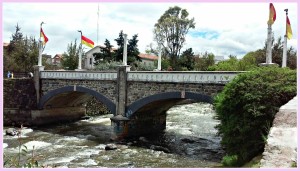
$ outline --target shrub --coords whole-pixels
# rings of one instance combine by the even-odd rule
[[[233,155],[229,156],[227,155],[223,157],[222,161],[222,165],[226,167],[233,166],[237,166],[238,164],[238,157],[237,155]]]
[[[268,134],[274,118],[280,107],[286,103],[296,95],[296,71],[285,68],[271,67],[260,67],[246,73],[241,74],[236,77],[229,83],[225,86],[223,91],[215,97],[214,105],[216,112],[216,119],[220,120],[220,124],[215,127],[218,129],[218,134],[222,136],[221,144],[225,149],[228,156],[237,155],[237,162],[240,166],[255,156],[262,152],[264,148],[265,138]]]

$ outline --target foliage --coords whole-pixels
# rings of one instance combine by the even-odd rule
[[[98,53],[94,53],[93,55],[95,60],[94,64],[96,65],[102,62],[102,61],[106,62],[115,61],[115,54],[112,50],[113,46],[111,45],[109,40],[106,39],[104,44],[105,46],[104,48],[100,48],[100,52]]]
[[[195,59],[194,70],[201,71],[205,71],[209,70],[209,67],[213,65],[214,65],[215,61],[214,60],[215,57],[213,53],[211,53],[205,52],[203,55],[196,58]]]
[[[193,70],[194,68],[195,59],[194,57],[194,53],[192,49],[193,48],[190,48],[186,50],[181,54],[179,61],[179,64],[181,68],[181,70]]]
[[[136,71],[152,71],[156,69],[156,66],[155,68],[156,65],[145,65],[144,63],[140,62],[136,62],[136,65],[130,69],[133,71],[135,70]]]
[[[139,61],[140,60],[138,56],[139,54],[139,50],[137,46],[138,41],[137,39],[138,35],[136,34],[134,35],[133,35],[132,39],[130,39],[128,40],[127,51],[127,64],[130,65],[134,63],[135,61]],[[121,32],[119,34],[119,38],[115,39],[119,48],[117,49],[116,54],[116,61],[123,61],[123,57],[124,43],[123,31],[121,29]]]
[[[33,66],[38,64],[38,52],[39,54],[38,41],[33,37],[29,37],[29,38],[26,36],[24,37],[21,31],[21,29],[17,24],[15,34],[12,34],[12,38],[9,43],[8,47],[4,48],[3,51],[4,71],[23,72],[33,72]]]
[[[194,18],[190,19],[188,18],[189,14],[186,9],[183,9],[177,6],[173,6],[175,7],[170,7],[159,19],[155,25],[154,27],[154,31],[153,31],[155,39],[157,43],[163,46],[168,55],[171,59],[171,64],[172,68],[177,68],[176,62],[181,50],[185,41],[185,37],[188,32],[190,28],[195,28],[195,25]],[[166,45],[163,43],[166,42]]]
[[[107,71],[111,71],[116,70],[116,69],[118,65],[122,65],[122,62],[119,62],[113,61],[111,62],[103,62],[96,65],[95,66],[94,70]]]
[[[296,71],[287,68],[269,67],[260,67],[245,73],[241,74],[236,77],[229,83],[225,86],[223,91],[215,97],[214,105],[216,112],[216,119],[220,120],[220,124],[215,127],[218,129],[218,134],[222,136],[222,140],[221,143],[229,156],[238,155],[238,166],[248,161],[253,157],[262,152],[264,148],[264,139],[263,137],[268,135],[270,126],[272,123],[275,115],[281,106],[285,104],[296,95]]]
[[[62,56],[61,62],[63,67],[66,68],[68,68],[70,70],[74,70],[78,67],[78,63],[80,47],[78,45],[77,47],[76,38],[73,45],[73,42],[69,43],[67,48],[67,52],[64,52]],[[84,56],[83,53],[82,56]]]
[[[240,60],[239,60],[234,56],[229,56],[229,59],[224,61],[220,61],[220,62],[212,66],[208,67],[208,70],[213,71],[246,71],[254,69],[256,66],[257,68],[256,60],[252,53],[248,53]]]
[[[276,42],[272,45],[272,61],[273,63],[277,63],[280,66],[282,66],[282,62],[283,46],[283,42],[281,37],[279,37]],[[297,54],[296,50],[292,47],[291,47],[287,49],[287,67],[291,68],[292,69],[296,69],[297,67]],[[267,47],[265,42],[265,46],[261,49],[259,49],[254,52],[253,51],[253,55],[256,59],[256,64],[265,63],[266,61],[266,51]],[[273,39],[274,41],[274,38]]]
[[[238,157],[237,155],[233,155],[229,156],[227,155],[223,157],[222,161],[222,165],[226,167],[234,166],[238,166]]]

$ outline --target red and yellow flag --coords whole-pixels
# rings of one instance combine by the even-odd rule
[[[82,44],[84,44],[89,47],[93,48],[94,46],[94,42],[93,41],[89,39],[84,36],[82,36],[81,39]]]
[[[286,35],[288,39],[291,39],[292,35],[292,31],[290,23],[288,16],[286,16]]]
[[[269,10],[269,17],[268,24],[272,25],[275,21],[276,19],[276,11],[273,4],[271,2],[270,4],[269,7],[270,5]]]
[[[44,33],[42,28],[41,27],[40,33],[40,37],[44,38],[43,39],[43,44],[46,44],[48,42],[48,38],[47,37]]]

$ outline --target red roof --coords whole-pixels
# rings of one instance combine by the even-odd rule
[[[140,53],[138,56],[143,59],[154,60],[158,60],[158,57],[157,56],[148,54],[144,54]]]
[[[52,58],[62,58],[62,54],[57,54]]]
[[[10,43],[7,43],[3,42],[3,47],[5,47],[9,46]]]

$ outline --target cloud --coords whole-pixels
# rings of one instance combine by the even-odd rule
[[[129,39],[134,35],[138,33],[138,47],[140,52],[144,52],[148,44],[153,43],[153,31],[154,25],[160,17],[168,8],[176,5],[189,11],[189,18],[194,18],[196,25],[195,29],[191,29],[186,38],[186,42],[182,50],[192,48],[196,53],[211,52],[217,55],[222,55],[226,57],[231,54],[241,57],[248,52],[256,50],[263,47],[267,36],[268,3],[172,3],[84,3],[21,3],[7,3],[3,3],[3,42],[9,42],[17,24],[21,27],[21,32],[25,35],[39,37],[39,25],[43,20],[46,24],[42,27],[49,40],[44,52],[53,56],[58,53],[66,52],[68,44],[80,39],[80,35],[76,30],[81,30],[85,36],[91,39],[97,44],[103,44],[107,38],[115,48],[117,43],[113,40],[117,38],[121,29],[127,34]],[[283,37],[285,29],[285,14],[283,10],[289,8],[289,16],[293,32],[293,39],[288,41],[288,47],[293,46],[296,50],[298,32],[297,3],[273,3],[277,12],[277,18],[272,27],[275,38]],[[98,23],[97,18],[98,4],[99,6],[99,18]],[[98,38],[97,36],[97,22],[98,25]]]

